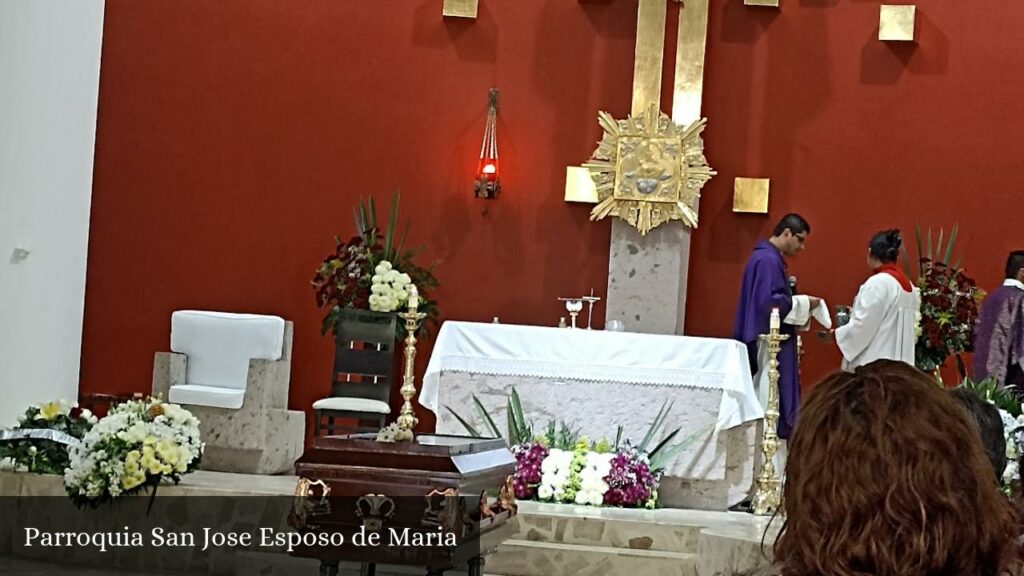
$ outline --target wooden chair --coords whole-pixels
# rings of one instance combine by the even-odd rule
[[[394,376],[394,359],[397,320],[395,314],[356,310],[346,310],[339,319],[335,342],[335,354],[331,396],[314,402],[315,435],[334,435],[341,426],[336,425],[336,420],[356,420],[354,430],[344,426],[346,432],[375,432],[384,427],[390,412],[390,391]],[[373,427],[360,425],[367,422],[374,422]]]

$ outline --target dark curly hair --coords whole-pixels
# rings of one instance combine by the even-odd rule
[[[999,491],[976,429],[960,405],[927,375],[902,362],[881,360],[859,368],[853,373],[836,373],[818,384],[809,395],[790,443],[784,498],[786,522],[775,546],[775,559],[782,574],[789,576],[993,576],[1005,569],[1016,569],[1018,524],[1010,503]]]

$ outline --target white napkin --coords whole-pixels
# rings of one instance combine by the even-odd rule
[[[811,316],[815,319],[826,329],[830,329],[833,324],[828,306],[825,300],[821,299],[820,303],[812,312]]]

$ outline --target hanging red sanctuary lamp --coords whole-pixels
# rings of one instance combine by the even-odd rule
[[[486,124],[474,188],[476,197],[492,199],[496,197],[500,191],[498,151],[496,133],[496,125],[498,89],[491,89],[489,95],[489,104]]]

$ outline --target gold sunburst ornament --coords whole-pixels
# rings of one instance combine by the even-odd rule
[[[702,188],[716,173],[707,163],[701,136],[708,120],[702,118],[685,127],[676,124],[652,105],[645,114],[618,121],[606,112],[599,112],[599,122],[604,131],[604,136],[589,161],[584,164],[596,184],[598,203],[591,212],[591,221],[600,220],[610,215],[618,216],[637,228],[641,235],[670,220],[681,220],[689,227],[696,228],[698,223],[696,204]]]

